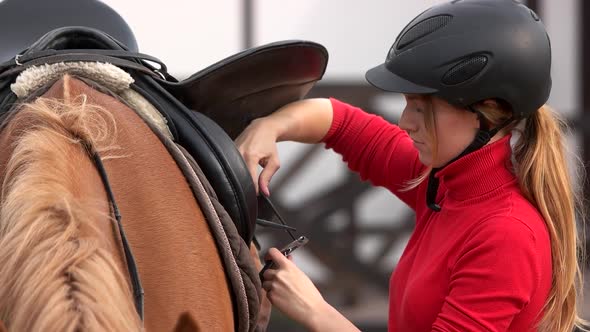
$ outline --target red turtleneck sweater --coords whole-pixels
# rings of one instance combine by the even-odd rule
[[[341,154],[351,170],[358,172],[363,180],[369,180],[375,185],[385,187],[416,211],[416,226],[390,281],[389,289],[389,331],[415,332],[440,331],[534,331],[551,287],[552,266],[549,236],[542,216],[522,195],[515,176],[511,171],[509,135],[453,162],[437,173],[440,183],[436,202],[443,208],[440,212],[434,212],[426,206],[426,180],[414,190],[401,192],[406,182],[419,176],[425,167],[418,159],[418,154],[406,132],[380,118],[332,98],[334,114],[332,126],[324,139],[326,146]]]

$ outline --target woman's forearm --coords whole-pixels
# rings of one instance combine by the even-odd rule
[[[307,327],[308,330],[314,332],[334,331],[345,332],[356,332],[361,331],[355,326],[339,312],[333,307],[327,303],[325,303],[324,307],[317,311],[313,313],[308,326]]]
[[[305,143],[317,143],[326,135],[332,123],[333,112],[331,103],[329,99],[318,98],[314,99],[307,99],[288,104],[263,120],[272,122],[271,128],[276,128],[278,141],[293,141]]]

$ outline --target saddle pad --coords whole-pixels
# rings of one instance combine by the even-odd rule
[[[120,95],[128,103],[136,105],[143,105],[143,107],[134,109],[160,138],[183,172],[204,214],[212,232],[221,254],[226,272],[230,281],[233,294],[236,300],[238,331],[255,331],[261,300],[261,286],[257,271],[252,263],[248,246],[242,240],[231,218],[219,201],[215,192],[206,176],[192,156],[180,145],[173,142],[167,131],[160,126],[159,113],[154,114],[152,110],[146,110],[144,106],[152,106],[131,90]]]

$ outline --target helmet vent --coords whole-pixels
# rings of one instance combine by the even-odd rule
[[[448,24],[452,20],[452,16],[448,15],[437,15],[424,20],[414,25],[402,35],[399,41],[397,48],[399,50],[421,38],[438,30],[442,28]]]
[[[476,75],[482,71],[486,65],[488,60],[485,55],[478,55],[462,61],[453,67],[444,75],[442,79],[442,83],[449,85],[456,85],[464,82],[468,80]]]

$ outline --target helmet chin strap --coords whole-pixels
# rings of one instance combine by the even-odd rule
[[[446,164],[440,167],[432,169],[429,175],[426,198],[428,207],[434,211],[437,212],[441,211],[441,207],[435,202],[440,180],[434,176],[437,172],[453,162],[464,156],[485,146],[491,139],[495,135],[502,129],[514,121],[515,117],[511,117],[495,128],[489,129],[488,123],[483,116],[483,114],[475,109],[471,105],[468,106],[468,110],[476,114],[480,123],[480,127],[474,139],[469,146],[458,155]]]

